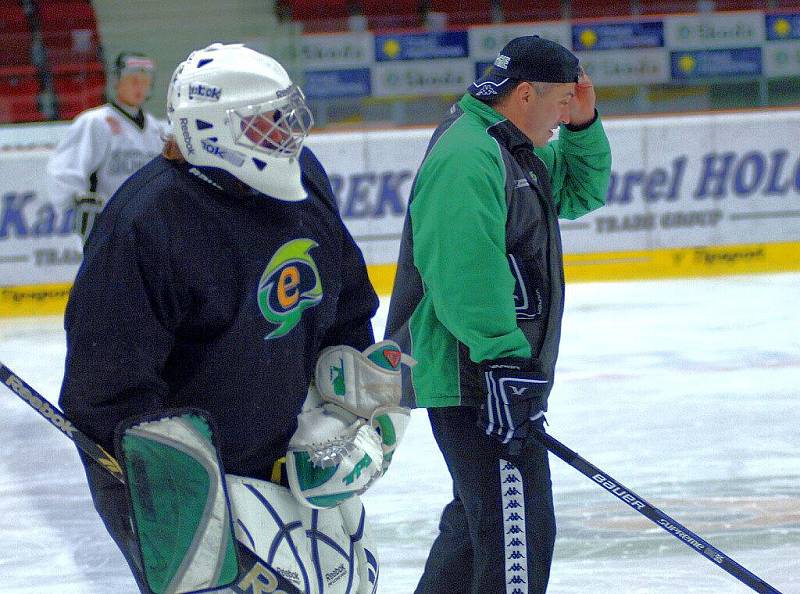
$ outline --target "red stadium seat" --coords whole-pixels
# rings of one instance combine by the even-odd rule
[[[563,18],[563,14],[562,3],[558,0],[544,0],[537,2],[530,0],[526,1],[514,0],[500,0],[500,6],[505,21],[510,22],[524,21],[529,22],[553,20],[559,20]]]
[[[41,121],[46,119],[44,114],[39,109],[37,96],[23,96],[25,97],[4,98],[0,98],[0,123],[19,123]]]
[[[632,14],[630,2],[614,2],[607,0],[570,0],[569,4],[570,18],[576,19],[583,18],[591,18],[615,16],[629,16]]]
[[[467,3],[462,0],[430,0],[429,10],[433,12],[438,12],[447,14],[448,26],[454,26],[487,23],[492,22],[492,0],[469,0]]]
[[[40,91],[40,84],[36,70],[32,65],[12,68],[0,68],[0,123],[7,123],[37,121],[45,119],[39,109],[38,98]]]
[[[316,20],[322,18],[347,18],[351,13],[351,8],[345,0],[323,0],[319,1],[307,0],[289,0],[289,4],[293,19],[301,21],[312,20]]]
[[[38,4],[38,10],[39,20],[42,31],[64,31],[85,29],[96,31],[97,27],[94,11],[90,2],[83,0],[47,0]]]
[[[90,2],[86,0],[49,0],[38,3],[38,15],[42,38],[48,59],[52,65],[67,62],[92,62],[99,59],[99,38],[94,11]]]
[[[20,67],[10,67],[0,68],[0,96],[21,95],[25,95],[38,94],[40,90],[40,84],[36,69],[32,66],[22,66]]]
[[[420,0],[398,0],[392,4],[384,0],[361,0],[361,9],[370,30],[384,30],[404,28],[413,28],[422,26],[422,14],[420,8]]]
[[[762,10],[767,7],[767,2],[756,0],[714,0],[714,7],[716,11],[726,11],[749,10]]]
[[[17,66],[30,65],[32,62],[31,56],[32,38],[32,34],[26,30],[10,32],[2,34],[3,46],[0,52],[0,67],[5,66]]]
[[[64,119],[70,119],[82,111],[102,104],[105,99],[105,85],[106,81],[103,64],[99,62],[89,63],[69,63],[53,66],[53,86],[59,105],[59,118]]]
[[[639,0],[640,12],[643,15],[664,14],[687,13],[695,13],[698,9],[697,0]]]
[[[42,39],[50,64],[57,64],[69,62],[93,62],[99,59],[99,41],[96,31],[88,29],[76,29],[67,31],[52,31],[42,32]]]
[[[292,19],[303,23],[303,31],[308,32],[336,32],[348,30],[348,18],[355,9],[347,0],[287,0]]]
[[[0,13],[0,34],[4,39],[6,34],[29,31],[29,25],[26,14],[19,3],[13,2],[5,2]]]

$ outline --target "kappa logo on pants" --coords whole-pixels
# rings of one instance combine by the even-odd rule
[[[525,514],[524,489],[520,471],[510,462],[500,459],[499,464],[502,499],[505,559],[506,594],[524,594],[527,590],[528,575],[527,570],[527,543],[525,535]]]

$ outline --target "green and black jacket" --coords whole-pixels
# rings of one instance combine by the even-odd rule
[[[480,404],[484,388],[479,363],[505,357],[536,358],[552,375],[557,357],[564,300],[563,260],[558,217],[574,219],[603,205],[609,184],[611,160],[609,144],[599,118],[577,131],[562,125],[558,139],[536,149],[521,131],[492,108],[467,94],[452,108],[450,117],[436,129],[413,185],[404,228],[386,332],[419,362],[404,378],[404,403],[411,406],[430,407]]]

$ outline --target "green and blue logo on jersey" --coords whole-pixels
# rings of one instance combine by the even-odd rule
[[[291,331],[301,319],[303,311],[319,304],[323,296],[322,284],[317,266],[308,252],[319,245],[310,239],[303,238],[290,241],[282,245],[271,258],[263,273],[258,286],[258,304],[264,318],[277,326],[265,339],[279,338]]]

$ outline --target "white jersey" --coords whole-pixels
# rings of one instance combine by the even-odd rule
[[[71,207],[73,197],[86,195],[93,192],[105,202],[128,177],[160,153],[163,145],[162,134],[165,130],[165,126],[151,115],[144,112],[143,126],[139,125],[134,118],[115,105],[106,104],[84,112],[75,118],[56,148],[47,165],[47,184],[49,196],[57,208],[65,209]]]

